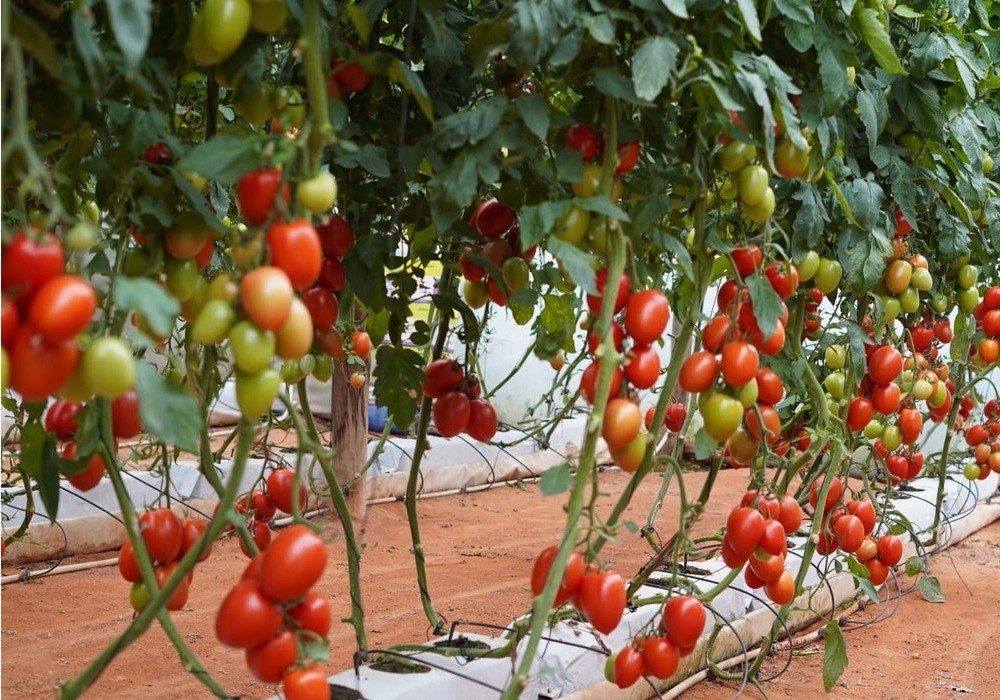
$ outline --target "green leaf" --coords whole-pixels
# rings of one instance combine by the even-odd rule
[[[823,666],[823,684],[826,692],[830,692],[834,685],[848,665],[848,660],[846,652],[846,644],[838,622],[834,618],[824,628],[825,636]]]
[[[699,460],[706,460],[719,446],[717,441],[707,434],[704,428],[699,428],[696,432],[694,437],[695,447],[695,457]]]
[[[152,3],[148,0],[106,0],[109,18],[113,35],[122,52],[126,67],[130,71],[134,70],[142,59],[146,51],[151,33],[151,21]]]
[[[399,426],[408,426],[413,422],[417,408],[417,390],[423,378],[424,357],[413,349],[391,345],[381,345],[377,351],[375,367],[373,373],[375,377],[374,390],[378,405],[386,407],[394,423]]]
[[[82,60],[88,76],[92,83],[98,83],[102,78],[106,65],[106,59],[96,39],[93,20],[89,19],[82,6],[72,13],[72,29],[74,45],[77,52]]]
[[[542,475],[539,481],[540,490],[543,496],[548,496],[557,495],[566,492],[572,486],[572,476],[569,463],[564,463],[562,465],[548,469]]]
[[[687,19],[689,16],[688,14],[685,0],[661,0],[662,3],[667,10],[676,17],[683,19]]]
[[[533,94],[520,97],[515,101],[515,105],[522,120],[527,128],[540,140],[546,141],[550,121],[548,105],[542,97]]]
[[[888,110],[884,96],[880,93],[876,94],[866,90],[859,90],[857,96],[857,102],[862,122],[864,126],[869,145],[869,150],[874,151],[880,134],[886,122],[888,115]]]
[[[782,15],[792,20],[801,24],[810,24],[814,22],[815,18],[811,4],[808,0],[775,0],[774,5],[775,9]]]
[[[904,569],[905,575],[911,578],[916,576],[925,570],[925,561],[920,557],[916,556],[912,556],[905,561]],[[956,320],[965,318],[960,313]]]
[[[641,99],[636,93],[632,81],[627,78],[612,67],[604,67],[595,71],[594,78],[596,88],[604,95],[642,106],[652,106],[649,101]]]
[[[778,324],[781,302],[780,298],[774,290],[766,276],[761,274],[755,274],[746,279],[748,289],[754,314],[761,332],[764,338],[770,338],[775,332]]]
[[[856,582],[861,590],[876,604],[879,600],[878,592],[870,580],[870,574],[865,566],[859,562],[854,556],[849,556],[846,561],[849,570],[854,577]]]
[[[802,183],[792,196],[793,200],[799,201],[801,205],[792,223],[794,233],[792,251],[795,258],[816,247],[824,234],[827,215],[819,190],[816,186],[808,183]]]
[[[595,262],[594,256],[584,252],[572,244],[553,237],[548,240],[545,247],[561,262],[563,267],[575,284],[585,292],[591,294],[596,293],[596,280],[593,263]]]
[[[761,41],[761,31],[760,22],[755,5],[754,0],[735,0],[740,13],[741,18],[748,32],[753,39],[757,41]]]
[[[244,174],[261,166],[261,144],[257,139],[244,136],[222,134],[214,137],[200,144],[181,158],[177,165],[178,172],[187,170],[200,174],[209,180],[216,180],[225,185],[232,185]]]
[[[890,240],[883,229],[874,228],[867,232],[856,229],[850,229],[838,237],[838,256],[849,284],[858,289],[872,288],[882,279],[885,268],[885,260],[891,253],[892,248]]]
[[[874,180],[864,179],[854,179],[844,186],[842,192],[850,207],[857,225],[863,229],[871,229],[876,227],[881,216],[884,193],[879,185]]]
[[[122,309],[139,312],[146,320],[157,335],[164,336],[172,331],[180,308],[179,302],[160,285],[149,279],[120,276],[115,279],[112,290],[112,294],[115,305]]]
[[[433,109],[427,89],[418,75],[411,70],[408,66],[398,59],[393,57],[386,71],[387,77],[403,87],[415,100],[427,120],[433,123],[434,119]]]
[[[694,272],[690,253],[684,243],[678,238],[674,234],[658,230],[653,233],[654,241],[668,252],[672,254],[672,260],[687,279],[694,281]]]
[[[38,481],[39,493],[48,517],[52,522],[56,521],[59,506],[60,486],[60,468],[62,461],[56,450],[55,438],[50,434],[46,436],[42,451],[41,472]]]
[[[892,74],[903,75],[907,74],[900,61],[892,44],[887,27],[884,24],[878,11],[858,5],[855,10],[853,17],[858,30],[869,47],[880,67],[887,72]]]
[[[652,101],[656,99],[666,85],[675,68],[680,48],[672,41],[664,37],[651,37],[641,43],[632,58],[632,80],[636,95],[641,99]]]
[[[139,398],[140,419],[144,428],[155,440],[174,445],[183,450],[196,451],[201,431],[204,425],[201,409],[195,399],[183,389],[167,380],[155,367],[144,361],[136,361],[136,388]]]
[[[941,590],[940,583],[936,577],[930,576],[924,576],[920,582],[920,593],[924,600],[933,603],[945,603],[946,599]]]
[[[584,17],[584,26],[593,39],[599,43],[607,45],[612,44],[614,40],[614,23],[608,13],[595,14],[597,15],[589,14]]]
[[[500,95],[495,95],[469,108],[440,119],[435,126],[435,141],[440,148],[445,150],[456,149],[468,144],[476,144],[494,133],[500,125],[508,105],[507,97]]]
[[[606,196],[600,195],[580,199],[574,199],[573,204],[586,210],[625,222],[630,221],[629,216]]]
[[[48,434],[39,422],[30,422],[23,426],[20,437],[21,441],[20,464],[28,474],[37,477],[41,475],[42,456]]]
[[[523,246],[527,248],[540,242],[552,231],[559,216],[563,214],[573,202],[569,200],[561,200],[557,201],[545,201],[538,204],[525,206],[520,209],[518,219],[520,227],[520,239]],[[548,245],[551,250],[551,239]]]
[[[339,155],[334,159],[334,163],[345,168],[360,167],[375,177],[386,178],[390,176],[390,166],[387,158],[384,149],[373,144],[364,144],[356,151]]]

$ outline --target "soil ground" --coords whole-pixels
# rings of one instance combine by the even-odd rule
[[[1000,528],[999,521],[932,560],[932,573],[939,578],[948,602],[934,605],[914,594],[905,597],[890,618],[846,633],[850,665],[829,696],[822,693],[822,643],[798,651],[788,671],[764,686],[770,698],[994,698],[1000,696],[1000,667],[992,659],[1000,627]],[[525,587],[532,564],[540,549],[556,541],[562,529],[565,496],[542,497],[536,484],[519,488],[503,486],[484,492],[424,500],[419,504],[431,595],[439,612],[448,619],[503,624],[527,609],[531,598]],[[52,698],[61,682],[74,676],[125,627],[131,616],[127,585],[112,566],[4,586],[2,593],[2,694],[4,698]],[[362,571],[369,647],[426,640],[429,630],[419,604],[404,506],[400,502],[370,506],[365,524]],[[255,699],[270,696],[276,688],[256,682],[247,670],[241,653],[218,645],[213,630],[215,611],[226,590],[237,580],[246,562],[234,539],[219,543],[208,560],[197,567],[188,604],[172,618],[208,671],[232,694]],[[155,627],[108,666],[86,697],[103,699],[208,697],[208,692],[182,666],[163,633]],[[336,525],[326,521],[325,535],[331,543],[331,562],[316,589],[331,597],[335,620],[348,613],[346,559]],[[702,527],[706,531],[719,526],[746,486],[746,471],[721,473]],[[608,563],[628,577],[646,561],[650,552],[638,535],[625,531],[604,550]],[[330,673],[349,667],[355,646],[351,627],[339,623],[331,633]],[[638,491],[626,518],[643,525],[660,483],[652,477]],[[737,685],[705,682],[684,694],[685,698],[730,698],[736,693]],[[677,514],[675,486],[654,522],[660,536],[669,537]],[[601,475],[605,511],[627,481],[626,474],[611,469]],[[688,494],[699,488],[704,475],[695,472],[684,477]],[[858,623],[890,610],[880,605],[854,615]],[[751,687],[744,697],[761,697]]]

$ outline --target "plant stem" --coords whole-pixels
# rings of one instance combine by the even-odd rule
[[[334,140],[332,126],[329,120],[329,115],[325,81],[323,69],[324,57],[321,28],[322,24],[320,0],[304,0],[303,33],[301,38],[302,60],[309,102],[313,112],[313,128],[309,137],[309,145],[313,155],[312,162],[319,163],[319,157],[326,146]]]

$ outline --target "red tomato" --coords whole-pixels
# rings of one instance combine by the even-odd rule
[[[357,63],[353,61],[344,61],[335,57],[332,61],[332,66],[335,70],[333,77],[340,86],[346,90],[353,92],[359,92],[366,87],[370,79],[369,74]]]
[[[300,290],[306,289],[315,283],[319,276],[323,261],[322,249],[316,229],[305,219],[297,219],[287,223],[276,223],[271,225],[267,233],[267,242],[271,255],[271,263],[285,272],[293,287]]]
[[[476,208],[470,220],[470,225],[482,236],[492,239],[498,238],[509,231],[516,221],[516,214],[512,208],[492,197],[480,203]]]
[[[779,520],[767,520],[765,523],[764,532],[758,544],[759,547],[772,556],[782,555],[787,551],[786,534],[783,526]]]
[[[881,346],[874,351],[868,359],[868,373],[875,384],[887,384],[895,380],[903,370],[903,361],[901,353],[895,348],[890,346]]]
[[[664,423],[668,430],[675,432],[680,432],[687,417],[687,409],[682,403],[673,403],[667,406]]]
[[[668,299],[663,293],[655,289],[647,289],[632,294],[629,298],[625,310],[624,326],[629,336],[639,345],[648,345],[659,339],[665,330],[670,317],[670,308]]]
[[[724,535],[720,550],[720,555],[726,565],[732,568],[739,568],[743,566],[749,558],[749,554],[742,554],[735,551],[727,538]]]
[[[50,232],[41,233],[37,241],[28,238],[24,232],[17,232],[0,257],[0,287],[8,299],[15,300],[32,294],[50,279],[62,273],[65,267],[65,258],[61,242]]]
[[[627,359],[624,372],[627,379],[638,389],[648,389],[654,386],[660,375],[661,365],[659,355],[654,347],[649,345],[634,346]]]
[[[172,562],[178,557],[183,541],[183,531],[180,519],[168,508],[159,508],[144,512],[139,520],[140,530],[150,556],[155,562],[166,563]]]
[[[117,566],[120,574],[125,581],[132,583],[136,583],[142,581],[142,575],[138,565],[134,549],[130,540],[126,539],[123,543],[119,553]]]
[[[76,416],[83,407],[83,403],[59,399],[50,405],[44,417],[44,426],[47,431],[53,433],[60,440],[69,440],[73,438],[77,429]]]
[[[250,511],[254,514],[255,519],[265,522],[269,522],[273,518],[276,513],[276,507],[268,495],[262,491],[258,490],[253,490],[245,499],[245,510]]]
[[[80,491],[89,491],[98,485],[106,472],[106,464],[100,455],[94,454],[90,458],[85,469],[67,478],[69,482]],[[63,449],[62,455],[64,459],[72,461],[76,459],[76,443],[70,441]]]
[[[267,491],[267,496],[278,510],[287,513],[293,513],[292,493],[294,486],[295,470],[289,467],[282,467],[271,472],[266,479]],[[299,501],[300,511],[306,507],[308,492],[304,483],[299,486]]]
[[[871,533],[874,529],[877,517],[874,506],[870,500],[866,498],[861,500],[849,501],[846,506],[849,513],[859,518],[863,526],[866,535]]]
[[[643,674],[645,670],[643,656],[641,652],[632,646],[627,646],[617,653],[614,665],[614,674],[615,684],[621,689],[627,688],[635,684]]]
[[[182,609],[186,603],[189,595],[190,582],[190,578],[185,576],[180,581],[167,601],[166,605],[166,609],[170,611],[176,611]],[[159,588],[164,587],[168,580],[173,574],[177,566],[177,562],[172,562],[167,564],[158,565],[154,567],[154,571],[155,579]]]
[[[329,289],[318,285],[302,293],[302,300],[310,314],[314,328],[320,328],[327,329],[332,327],[339,315],[339,303],[336,297]]]
[[[580,379],[580,387],[582,395],[588,403],[593,404],[595,398],[596,386],[600,367],[599,362],[595,361],[590,364],[583,372]],[[609,397],[616,397],[620,391],[623,379],[623,372],[621,368],[616,366],[613,369],[611,381],[609,389]]]
[[[702,342],[704,349],[714,354],[720,352],[726,341],[730,339],[732,323],[728,317],[724,315],[717,315],[702,329]]]
[[[250,534],[258,553],[264,552],[269,548],[272,538],[272,531],[267,522],[260,520],[254,520],[249,523]],[[239,541],[241,550],[245,556],[252,559],[254,556],[251,552],[246,544],[241,538]]]
[[[581,123],[576,123],[569,127],[565,135],[565,145],[568,150],[575,150],[580,152],[583,160],[589,161],[596,157],[598,149],[598,140],[596,134],[589,125]]]
[[[425,378],[421,385],[425,396],[431,398],[439,398],[448,392],[456,388],[462,381],[465,375],[461,367],[456,361],[443,357],[431,362],[425,370]]]
[[[848,407],[846,422],[848,429],[853,432],[857,432],[863,429],[872,419],[874,412],[874,406],[871,400],[865,397],[858,396],[852,399]]]
[[[749,554],[755,549],[764,533],[765,520],[762,514],[754,508],[746,507],[737,507],[728,515],[726,530],[726,537],[734,551],[738,554]]]
[[[776,581],[765,584],[765,592],[770,599],[775,603],[779,605],[785,605],[791,603],[795,596],[795,583],[793,578],[789,572],[785,571]]]
[[[617,352],[621,352],[624,346],[625,330],[623,326],[617,322],[612,322],[611,329],[612,342],[614,347]],[[602,339],[594,329],[588,333],[587,342],[588,349],[591,354],[595,354],[600,344]]]
[[[290,314],[294,293],[291,281],[285,271],[275,266],[265,266],[253,270],[244,276],[240,284],[240,297],[243,308],[249,318],[263,330],[276,331],[284,325]]]
[[[683,595],[672,597],[664,604],[660,627],[666,633],[668,640],[681,649],[693,647],[701,636],[706,624],[706,613],[703,604],[692,596]]]
[[[372,346],[371,338],[367,332],[357,330],[351,333],[350,340],[353,351],[363,360],[366,360],[370,354]]]
[[[853,553],[860,547],[865,535],[865,531],[863,523],[857,516],[848,514],[840,517],[833,523],[832,529],[839,548],[846,553]]]
[[[871,392],[871,399],[875,410],[884,415],[889,415],[893,414],[898,410],[901,398],[901,391],[898,385],[893,383],[882,385],[878,385],[873,388]]]
[[[282,680],[286,670],[294,664],[298,657],[298,649],[294,634],[286,628],[269,640],[258,646],[246,649],[245,656],[246,664],[254,676],[259,680],[265,683],[275,683]]]
[[[840,500],[843,492],[843,482],[838,479],[834,479],[831,483],[826,497],[824,512],[829,513],[833,506],[837,504]],[[815,508],[817,506],[820,490],[822,486],[822,479],[816,479],[810,488],[809,504]]]
[[[889,569],[878,557],[865,561],[864,564],[868,570],[871,583],[876,586],[880,585],[886,581],[889,573]]]
[[[780,416],[774,408],[768,405],[759,404],[746,410],[745,419],[748,431],[757,441],[766,439],[769,445],[775,443],[781,434],[781,425]],[[758,411],[763,422],[763,430],[758,418]]]
[[[485,399],[470,400],[470,410],[469,419],[464,431],[471,437],[481,442],[489,442],[495,436],[498,426],[497,414],[491,404]]]
[[[181,524],[182,530],[182,543],[178,558],[181,558],[203,538],[207,530],[207,524],[203,521],[193,517],[189,517],[182,520]],[[212,548],[209,544],[197,559],[198,563],[204,561],[211,555]]]
[[[323,250],[331,256],[339,258],[347,254],[355,245],[355,235],[349,222],[344,218],[335,214],[319,224],[316,229],[320,239]]]
[[[749,566],[753,571],[757,578],[767,583],[777,581],[785,571],[785,559],[784,555],[774,556],[768,556],[765,558],[760,558],[755,554],[749,557]]]
[[[653,636],[645,639],[642,650],[643,660],[646,670],[652,675],[660,679],[670,678],[676,671],[680,660],[679,652],[675,644],[666,638]]]
[[[137,436],[142,430],[138,396],[136,390],[132,389],[114,398],[111,403],[112,413],[112,423],[113,433],[116,438],[128,439]]]
[[[642,423],[641,413],[637,405],[628,399],[620,398],[613,398],[607,403],[603,419],[602,435],[609,447],[613,449],[622,448],[629,444],[639,433]]]
[[[921,413],[917,410],[913,408],[905,408],[900,411],[897,423],[902,431],[904,443],[910,444],[918,438],[922,430],[923,420]]]
[[[250,226],[261,226],[271,217],[277,205],[276,200],[280,189],[283,208],[287,208],[290,201],[290,190],[288,184],[283,181],[281,171],[275,168],[267,168],[249,172],[240,177],[237,186],[237,200],[240,211]]]
[[[283,687],[285,700],[327,700],[330,696],[330,687],[326,675],[319,666],[311,666],[306,668],[290,670],[285,674]]]
[[[59,275],[50,279],[39,288],[32,299],[28,314],[28,321],[45,340],[54,343],[73,338],[88,326],[97,307],[97,296],[90,284],[81,278],[73,275]]]
[[[572,552],[567,560],[561,583],[557,591],[553,606],[559,607],[576,595],[580,588],[585,572],[584,560],[581,554],[577,552]],[[547,580],[558,549],[556,546],[550,546],[541,552],[536,560],[531,573],[531,585],[532,595],[537,597],[543,590]]]
[[[629,172],[634,168],[638,161],[640,154],[640,147],[638,141],[631,141],[618,145],[618,162],[615,169],[615,173],[619,175]]]
[[[596,274],[596,283],[597,295],[586,294],[586,299],[588,307],[592,315],[599,316],[605,288],[607,284],[608,268],[600,268]],[[620,312],[626,306],[631,290],[631,279],[627,273],[623,273],[621,277],[615,298],[614,307],[614,313]]]
[[[577,598],[577,607],[596,630],[607,635],[616,628],[622,617],[627,600],[625,583],[621,576],[614,571],[586,573],[583,577]]]
[[[465,252],[461,253],[459,259],[459,265],[464,277],[471,282],[481,281],[486,275],[486,269],[472,261],[467,254],[473,252],[468,247]]]
[[[757,349],[745,341],[731,341],[723,347],[720,366],[723,378],[729,386],[736,387],[742,386],[754,378],[759,368],[759,357]]]
[[[321,269],[319,279],[319,284],[331,292],[337,292],[343,289],[346,283],[346,271],[343,264],[339,258],[333,257],[325,257]]]
[[[16,305],[4,299],[2,303],[2,330],[0,330],[0,341],[2,341],[2,346],[9,349],[13,344],[21,325],[20,313]]]
[[[465,393],[458,391],[450,391],[436,400],[432,408],[435,428],[441,436],[448,438],[454,437],[465,430],[471,414],[471,406],[469,398]]]
[[[327,562],[328,552],[324,541],[306,525],[295,524],[280,532],[264,553],[260,580],[261,590],[272,600],[279,602],[289,601],[302,597],[318,580]]]
[[[329,602],[325,596],[315,591],[309,591],[302,602],[290,609],[288,613],[296,622],[300,629],[307,630],[322,638],[326,638],[330,628],[331,616]]]
[[[879,559],[888,567],[894,567],[900,562],[903,552],[903,545],[901,540],[897,536],[890,534],[881,536],[877,542],[878,554]]]
[[[780,402],[784,395],[784,385],[779,375],[771,369],[766,367],[763,367],[758,370],[756,377],[758,392],[758,403],[769,406],[773,406]]]
[[[281,609],[264,594],[259,584],[253,580],[243,580],[235,585],[222,601],[217,615],[215,628],[217,637],[222,644],[236,648],[250,648],[259,646],[273,637],[282,626],[283,618]]]
[[[694,353],[684,360],[679,374],[679,384],[683,390],[692,393],[700,393],[705,391],[713,385],[719,373],[720,365],[714,354],[706,349]]]
[[[763,253],[757,245],[753,244],[745,248],[733,250],[730,254],[736,271],[740,278],[744,278],[748,277],[761,268],[763,260]]]
[[[70,377],[77,365],[80,354],[76,344],[72,341],[49,343],[36,333],[30,325],[23,325],[10,348],[10,388],[19,393],[27,401],[40,401],[59,390]]]
[[[775,261],[766,270],[766,274],[771,285],[775,292],[783,299],[789,299],[797,290],[799,283],[799,276],[796,267],[789,263]]]

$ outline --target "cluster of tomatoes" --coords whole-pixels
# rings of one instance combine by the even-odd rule
[[[1000,404],[995,400],[990,400],[985,405],[983,411],[983,422],[965,427],[965,438],[968,445],[973,448],[974,462],[965,467],[965,476],[970,479],[986,479],[990,473],[1000,474]]]
[[[43,423],[45,430],[56,436],[57,440],[65,442],[62,452],[64,463],[60,465],[69,482],[80,491],[88,491],[98,485],[106,472],[107,465],[101,455],[94,454],[84,460],[85,455],[79,455],[75,438],[78,427],[77,416],[85,405],[81,402],[64,399],[58,399],[49,406],[45,414]],[[142,430],[138,402],[138,394],[132,389],[111,401],[112,417],[112,429],[115,439],[127,439],[137,436]]]
[[[497,414],[488,400],[482,398],[482,388],[478,377],[465,371],[456,361],[443,357],[433,361],[425,368],[424,379],[421,385],[424,396],[433,399],[432,414],[435,428],[440,435],[447,438],[454,437],[464,432],[474,439],[483,442],[489,442],[495,435],[498,428]]]
[[[973,312],[978,330],[984,335],[970,348],[981,367],[995,364],[1000,356],[1000,286],[991,286],[985,293],[982,300],[975,308]]]
[[[459,258],[459,265],[464,279],[462,289],[463,297],[471,309],[479,309],[491,300],[499,306],[506,306],[515,292],[528,286],[530,282],[530,267],[528,263],[536,255],[537,245],[524,249],[521,245],[516,211],[493,197],[476,205],[468,223],[485,241],[480,245],[467,247]],[[475,262],[475,258],[484,258],[493,266],[489,269]],[[499,270],[499,278],[493,270]]]
[[[601,435],[607,444],[613,460],[623,471],[634,472],[642,461],[646,448],[646,433],[643,427],[644,420],[633,391],[652,388],[660,377],[661,361],[655,345],[662,337],[670,318],[670,306],[667,298],[660,290],[648,289],[632,292],[630,276],[623,274],[614,300],[614,313],[621,315],[611,322],[610,337],[614,350],[622,359],[622,364],[614,366],[609,391],[610,398],[605,409]],[[600,366],[599,360],[595,358],[582,373],[580,383],[582,395],[589,403],[593,403]],[[603,268],[597,272],[597,295],[587,295],[587,304],[592,315],[599,315],[607,282],[607,269]],[[588,350],[593,357],[603,341],[596,330],[591,330],[587,340]],[[667,420],[676,423],[677,409],[668,412]],[[647,412],[647,422],[653,417]]]
[[[235,511],[246,518],[246,523],[258,552],[263,552],[271,544],[272,532],[269,523],[279,510],[285,513],[293,513],[293,495],[295,476],[295,470],[287,467],[283,467],[270,472],[266,480],[266,490],[254,489],[236,502]],[[300,485],[298,497],[300,513],[305,507],[308,493],[305,485]],[[248,558],[254,556],[241,539],[239,547]]]
[[[554,602],[554,608],[569,602],[586,618],[595,629],[603,634],[609,634],[617,627],[622,618],[627,600],[627,593],[624,579],[617,572],[610,570],[602,571],[593,566],[587,566],[582,555],[574,551],[569,557]],[[553,562],[557,553],[557,547],[551,546],[542,551],[536,560],[531,573],[531,588],[533,596],[538,596],[544,589]]]
[[[794,580],[785,567],[787,551],[787,536],[793,533],[800,527],[803,517],[802,510],[795,498],[787,494],[779,499],[766,491],[750,490],[745,493],[739,506],[729,513],[721,547],[721,555],[724,562],[733,569],[745,566],[744,577],[747,585],[754,589],[763,587],[768,598],[780,605],[785,605],[794,598],[795,590]]]
[[[707,616],[704,607],[700,601],[689,595],[672,596],[664,605],[657,634],[635,636],[630,644],[608,658],[605,668],[606,679],[623,689],[631,686],[643,676],[652,676],[658,679],[666,679],[675,674],[681,658],[692,653],[705,627]]]
[[[284,682],[285,696],[290,699],[328,697],[329,691],[326,676],[318,662],[326,660],[326,636],[330,627],[329,602],[313,588],[326,566],[328,553],[325,543],[307,524],[295,524],[280,533],[265,551],[252,559],[240,579],[223,600],[217,613],[215,631],[220,643],[233,648],[244,649],[247,666],[256,678],[265,683]]]
[[[52,232],[29,229],[17,232],[3,251],[0,285],[3,294],[2,311],[2,354],[3,388],[8,386],[29,402],[43,401],[58,392],[81,400],[96,395],[111,397],[120,396],[135,385],[135,371],[131,349],[118,337],[101,337],[91,340],[82,353],[79,346],[80,337],[89,326],[98,307],[98,296],[89,282],[81,277],[65,273],[66,259],[62,244]]]
[[[745,466],[757,452],[762,442],[781,449],[781,419],[774,407],[784,396],[784,384],[773,370],[761,366],[760,355],[774,355],[783,348],[785,340],[784,326],[788,316],[787,308],[782,300],[777,324],[770,336],[765,337],[759,326],[746,287],[740,287],[736,279],[730,279],[720,287],[718,302],[720,311],[704,328],[702,334],[703,349],[687,357],[681,367],[679,384],[684,391],[699,395],[698,405],[706,433],[713,439],[727,442],[727,453],[734,466]],[[798,286],[798,275],[794,266],[784,263],[773,263],[764,273],[771,285],[782,299],[790,298]],[[744,280],[762,270],[763,256],[757,245],[732,251],[731,257],[739,279]]]
[[[180,519],[170,508],[158,508],[147,511],[140,516],[139,525],[144,544],[152,562],[157,586],[161,588],[174,572],[180,559],[204,537],[207,527],[204,521],[191,517]],[[149,603],[152,593],[143,581],[132,542],[126,539],[118,553],[118,570],[124,580],[131,583],[130,602],[136,613],[141,612]],[[166,608],[171,611],[180,610],[186,603],[193,578],[193,570],[178,585],[166,603]],[[212,551],[209,544],[198,558],[198,562],[205,561]]]

